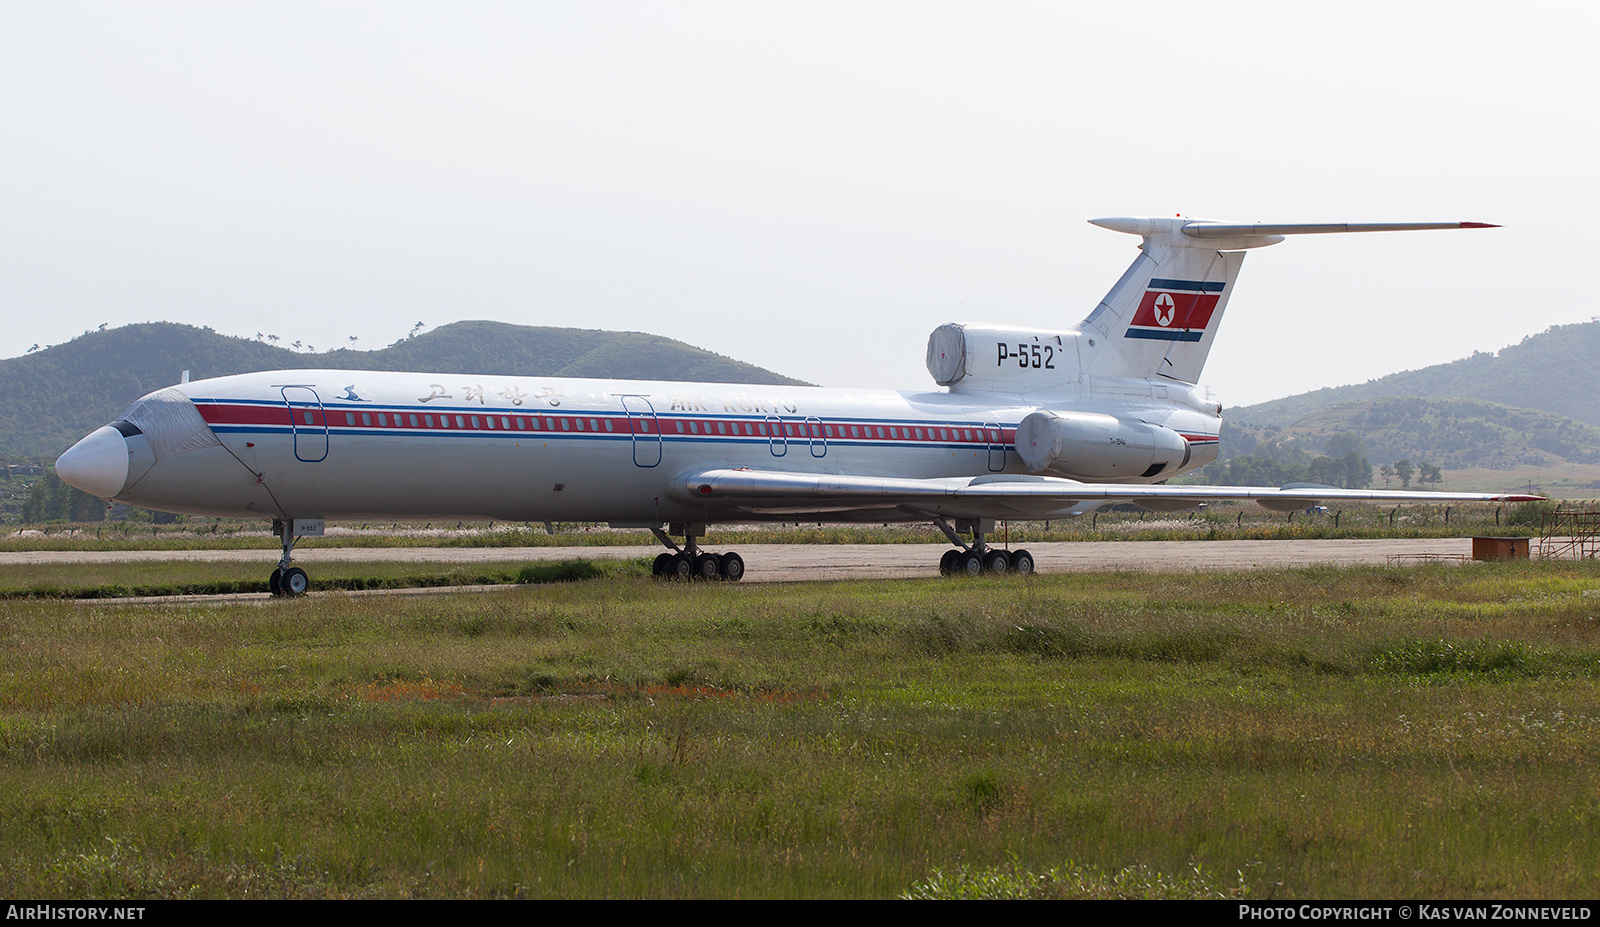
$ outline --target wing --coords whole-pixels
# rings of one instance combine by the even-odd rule
[[[1256,487],[1085,483],[1059,478],[1008,474],[926,479],[825,474],[738,468],[705,470],[686,474],[676,489],[681,496],[705,507],[709,513],[776,515],[833,515],[852,520],[876,520],[872,513],[894,512],[932,517],[1016,519],[1043,519],[1082,514],[1107,503],[1131,502],[1153,508],[1173,509],[1209,501],[1250,500],[1276,511],[1291,511],[1329,502],[1358,501],[1392,504],[1407,502],[1536,502],[1543,497],[1525,494],[1356,490],[1319,486]]]

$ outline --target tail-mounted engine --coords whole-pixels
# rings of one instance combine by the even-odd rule
[[[1037,411],[1024,417],[1016,429],[1015,448],[1031,472],[1088,481],[1152,481],[1175,474],[1190,461],[1190,444],[1174,430],[1140,421],[1127,421],[1111,415],[1094,413]]]
[[[956,390],[993,390],[1019,393],[1045,389],[1060,389],[1076,380],[1080,369],[1079,332],[987,327],[950,323],[938,327],[930,334],[926,358],[927,369],[938,384]]]

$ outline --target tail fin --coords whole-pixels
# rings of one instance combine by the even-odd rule
[[[1084,372],[1092,376],[1145,378],[1158,376],[1197,383],[1242,264],[1244,250],[1278,243],[1292,234],[1497,227],[1481,223],[1285,224],[1242,224],[1180,218],[1109,218],[1090,220],[1096,226],[1143,236],[1142,252],[1089,316],[1079,326],[1079,330],[1099,343],[1084,359]]]

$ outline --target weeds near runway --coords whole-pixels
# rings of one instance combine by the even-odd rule
[[[1540,513],[1552,507],[1548,502],[1513,505],[1464,504],[1450,507],[1411,505],[1393,509],[1354,503],[1330,515],[1274,514],[1254,505],[1216,504],[1202,513],[1167,515],[1143,512],[1103,511],[1087,517],[1046,522],[1018,522],[1004,525],[1000,533],[1015,543],[1086,540],[1274,540],[1465,537],[1477,535],[1522,536],[1538,533]],[[325,537],[302,539],[297,549],[328,547],[475,547],[656,546],[651,534],[641,529],[613,529],[601,524],[559,523],[553,533],[536,524],[457,522],[339,524]],[[279,544],[262,521],[189,517],[183,524],[170,526],[93,523],[26,526],[0,535],[0,551],[69,550],[108,551],[141,550],[278,550]],[[774,524],[758,526],[713,526],[707,546],[735,546],[755,544],[946,544],[945,536],[929,524],[879,525]]]
[[[266,573],[273,563],[178,561],[155,565],[139,562],[82,563],[10,565],[0,569],[0,599],[68,598],[73,599],[98,599],[263,593],[267,591]],[[492,585],[524,585],[649,575],[649,560],[576,560],[523,562],[477,562],[453,566],[395,562],[336,562],[316,565],[316,590],[387,590]]]
[[[15,897],[970,897],[1590,897],[1600,885],[1600,603],[1600,569],[1590,563],[1535,563],[1410,567],[750,586],[664,584],[624,577],[456,596],[331,597],[268,603],[136,606],[0,600],[0,892]]]

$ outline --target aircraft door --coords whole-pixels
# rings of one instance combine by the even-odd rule
[[[779,417],[768,415],[765,420],[765,425],[769,432],[769,448],[773,456],[778,457],[786,456],[787,444],[783,429],[783,425]]]
[[[999,472],[1004,470],[1006,463],[1006,450],[1003,438],[1003,431],[998,423],[984,423],[983,427],[988,445],[988,469],[992,472]]]
[[[329,434],[325,411],[318,395],[313,388],[300,386],[281,387],[281,393],[288,409],[293,438],[294,453],[297,459],[303,462],[321,462],[327,457],[329,449]]]
[[[811,455],[818,458],[824,457],[827,452],[827,444],[823,426],[820,418],[813,416],[806,417],[802,426],[809,436],[809,443]]]
[[[622,396],[622,404],[629,418],[634,463],[641,468],[655,467],[661,462],[663,450],[659,424],[652,404],[644,396]]]

